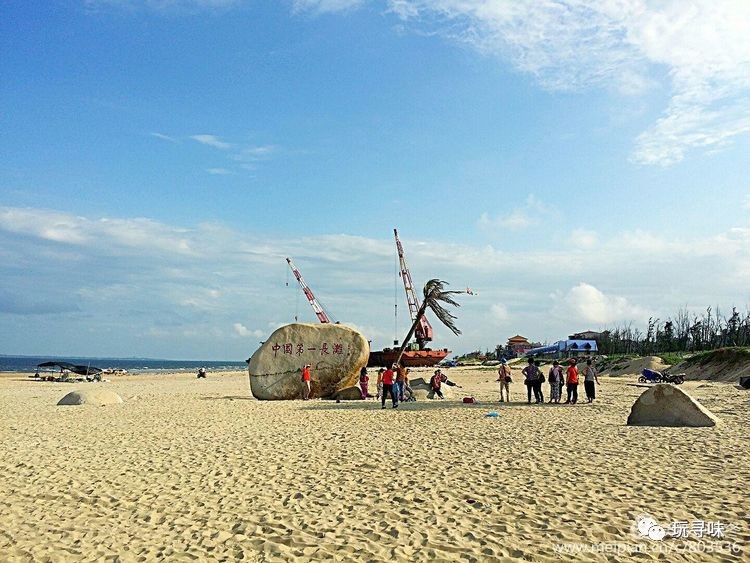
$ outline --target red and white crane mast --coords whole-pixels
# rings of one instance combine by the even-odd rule
[[[287,257],[286,259],[295,277],[301,286],[304,293],[321,323],[330,323],[330,320],[310,288],[308,287],[299,271],[293,263],[291,259]]]
[[[421,305],[414,288],[410,272],[405,260],[403,248],[396,229],[394,227],[394,233],[400,265],[400,271],[403,281],[412,322],[414,322]],[[432,341],[433,330],[425,315],[423,315],[415,331],[415,338],[419,346],[420,350],[425,348],[425,343]]]

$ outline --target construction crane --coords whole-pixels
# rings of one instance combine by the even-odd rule
[[[421,305],[414,288],[410,272],[406,263],[402,245],[398,235],[397,229],[393,228],[400,265],[400,271],[406,293],[409,310],[412,322],[414,322]],[[425,343],[432,341],[433,330],[425,315],[423,315],[420,320],[414,334],[420,350],[425,349]]]
[[[287,257],[286,259],[294,275],[302,288],[304,293],[321,323],[330,323],[331,321],[314,295],[303,279],[301,274],[293,263],[291,259]]]

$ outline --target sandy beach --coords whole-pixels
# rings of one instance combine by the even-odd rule
[[[350,402],[314,401],[260,402],[250,397],[246,373],[228,372],[197,381],[193,374],[116,377],[106,384],[34,382],[21,373],[0,378],[0,472],[0,561],[177,560],[303,561],[307,560],[428,561],[558,560],[607,561],[658,559],[674,561],[747,560],[750,545],[746,484],[750,481],[749,393],[726,383],[688,382],[681,386],[724,421],[716,428],[654,428],[625,426],[630,406],[644,389],[629,385],[633,378],[603,378],[595,404],[526,406],[521,376],[514,377],[512,404],[499,404],[494,369],[455,368],[448,375],[464,387],[446,401],[421,401],[382,411],[374,400]],[[640,515],[649,515],[666,528],[671,522],[720,521],[726,526],[724,537],[653,540],[639,538],[634,528]],[[120,406],[55,406],[69,390],[104,384],[125,400]],[[706,545],[720,540],[740,550],[705,553]],[[480,404],[462,405],[462,395],[475,395]]]

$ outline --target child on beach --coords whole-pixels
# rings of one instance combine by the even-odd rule
[[[366,400],[367,396],[369,378],[366,366],[363,366],[360,372],[359,381],[360,386],[363,400]]]
[[[569,362],[569,366],[567,369],[567,375],[566,379],[567,387],[567,399],[564,404],[572,403],[570,404],[576,404],[578,396],[578,385],[579,381],[578,376],[578,371],[576,365],[576,361],[573,357]]]
[[[556,359],[549,371],[548,378],[550,388],[550,403],[554,402],[559,404],[561,397],[561,393],[564,376],[563,375],[563,368]]]
[[[500,365],[498,369],[498,378],[496,381],[500,383],[500,402],[504,402],[504,394],[507,398],[507,402],[510,402],[509,387],[511,380],[511,368],[507,364],[506,358],[502,358],[500,361]]]
[[[385,370],[383,368],[379,368],[376,383],[377,394],[376,395],[376,400],[381,398],[383,394],[383,374]]]
[[[584,386],[589,404],[595,399],[595,386],[600,384],[599,382],[596,370],[592,364],[592,360],[588,358],[584,376]]]

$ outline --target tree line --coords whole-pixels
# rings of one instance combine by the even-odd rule
[[[750,310],[740,313],[734,306],[731,310],[731,314],[723,314],[719,308],[708,307],[704,312],[697,314],[684,309],[679,310],[676,315],[663,321],[658,318],[649,318],[646,330],[634,328],[631,323],[603,331],[597,341],[600,354],[634,354],[645,355],[669,352],[691,352],[716,349],[731,346],[750,346]]]

